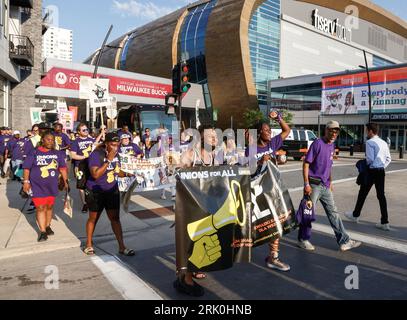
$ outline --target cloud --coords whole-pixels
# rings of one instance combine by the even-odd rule
[[[121,1],[113,0],[113,7],[115,11],[120,12],[124,16],[131,16],[145,19],[149,20],[153,20],[163,16],[175,10],[171,8],[163,6],[159,6],[150,1],[132,0],[125,1]]]

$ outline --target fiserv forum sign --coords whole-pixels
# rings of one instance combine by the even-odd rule
[[[340,24],[339,23],[339,18],[332,20],[319,15],[319,11],[320,10],[316,9],[312,11],[312,22],[314,27],[320,31],[335,36],[340,39],[346,41],[350,41],[351,37],[351,30]]]

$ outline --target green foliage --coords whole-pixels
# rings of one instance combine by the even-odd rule
[[[259,110],[261,109],[246,109],[246,110],[243,115],[244,122],[245,128],[254,128],[256,124],[262,121],[267,121],[267,119],[264,114]]]

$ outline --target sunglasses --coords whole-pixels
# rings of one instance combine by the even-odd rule
[[[88,129],[81,129],[81,132],[88,132],[90,130]]]

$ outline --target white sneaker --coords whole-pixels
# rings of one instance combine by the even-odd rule
[[[341,251],[346,251],[359,247],[362,243],[363,242],[352,240],[351,239],[346,243],[341,245],[340,248]]]
[[[390,227],[389,223],[385,224],[378,223],[377,225],[376,223],[376,228],[386,231],[390,231]]]
[[[282,262],[277,258],[271,258],[273,259],[266,258],[266,266],[271,269],[275,269],[281,271],[286,272],[290,270],[290,266],[289,265]],[[271,263],[270,261],[271,259]]]
[[[162,194],[160,198],[163,200],[166,200],[166,198],[165,194]]]
[[[297,246],[308,251],[314,251],[315,249],[315,247],[311,244],[309,240],[300,240],[297,242]]]
[[[176,201],[176,196],[172,196],[172,201]]]
[[[347,219],[353,222],[357,223],[359,222],[359,218],[358,217],[354,217],[353,214],[353,212],[351,211],[349,212],[345,212],[344,215]]]

